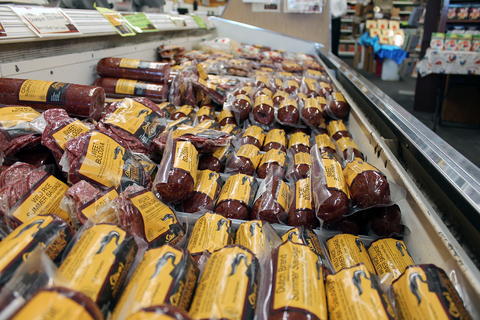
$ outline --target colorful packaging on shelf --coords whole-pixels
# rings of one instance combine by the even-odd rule
[[[478,52],[480,52],[480,35],[474,35],[473,37],[471,51]]]
[[[447,33],[445,39],[445,47],[444,45],[445,50],[450,51],[457,51],[458,49],[458,34],[455,34]]]
[[[445,45],[445,34],[443,33],[432,33],[430,44],[430,47],[437,50],[443,50]]]
[[[471,51],[472,39],[472,35],[468,34],[463,34],[465,35],[458,35],[458,41],[457,50],[460,51]]]

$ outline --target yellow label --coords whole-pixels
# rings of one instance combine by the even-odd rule
[[[173,129],[177,129],[179,126],[184,124],[185,123],[191,123],[188,118],[184,117],[179,118],[179,119],[172,122],[168,123],[166,128],[164,131],[166,132],[173,128]]]
[[[285,167],[286,155],[286,153],[280,150],[275,149],[271,149],[265,153],[261,161],[259,166],[261,166],[266,163],[268,163],[277,162],[280,166]]]
[[[192,143],[188,141],[177,141],[175,144],[173,168],[181,169],[191,174],[191,175],[195,182],[195,179],[198,166],[198,152]]]
[[[293,228],[288,231],[282,236],[282,240],[283,242],[288,241],[290,241],[297,244],[304,244],[303,240],[300,238],[300,234],[301,234],[300,228],[296,227],[297,228]]]
[[[210,199],[215,200],[216,193],[218,186],[218,179],[220,176],[218,173],[210,170],[200,170],[197,174],[197,182],[195,186],[194,191],[203,193],[207,195]]]
[[[129,305],[128,310],[124,316],[128,316],[138,311],[143,308],[165,304],[171,304],[170,297],[172,288],[178,280],[173,277],[175,268],[181,268],[180,262],[184,256],[182,251],[168,245],[157,248],[148,250],[145,254],[121,296],[111,318],[116,319],[119,315],[120,310],[125,308],[125,303]]]
[[[108,188],[113,187],[117,188],[125,183],[122,182],[134,182],[142,186],[143,178],[143,168],[141,168],[141,164],[133,160],[131,154],[117,142],[108,136],[98,131],[91,131],[90,137],[85,156],[82,160],[82,162],[75,172],[91,180]]]
[[[161,110],[168,111],[166,112],[171,113],[175,111],[175,108],[171,103],[167,102],[162,102],[164,103],[158,104],[158,106]]]
[[[201,123],[197,124],[196,128],[213,129],[218,125],[215,120],[209,119],[205,119],[207,120],[203,120]]]
[[[149,311],[141,310],[127,318],[127,320],[177,320],[177,318],[172,317],[166,314],[160,314],[154,311]]]
[[[235,236],[235,243],[243,246],[252,251],[256,255],[262,253],[264,249],[265,240],[262,228],[263,224],[261,220],[253,220],[240,224]]]
[[[346,102],[346,101],[342,93],[340,92],[334,92],[333,94],[335,98],[335,100],[340,102],[341,101]]]
[[[310,153],[300,152],[294,155],[294,165],[307,164],[305,165],[311,166],[311,162]]]
[[[212,253],[216,250],[224,247],[229,244],[230,236],[231,221],[228,219],[218,214],[208,212],[200,217],[195,224],[187,248],[191,254],[200,254],[206,251]]]
[[[13,217],[20,222],[23,223],[29,219],[40,214],[54,214],[69,222],[70,220],[67,212],[59,207],[61,199],[62,199],[65,193],[69,188],[67,185],[53,176],[47,174],[31,189],[27,192],[28,196],[16,203],[14,207],[10,209],[8,215]]]
[[[40,113],[29,107],[15,106],[7,107],[0,108],[0,123],[1,127],[7,129],[25,122],[29,122],[31,121],[40,115]]]
[[[312,91],[316,91],[316,87],[317,81],[313,80],[315,79],[305,78],[304,80],[308,88]]]
[[[337,132],[345,131],[349,132],[348,131],[343,121],[344,120],[333,120],[328,124],[327,129],[329,135],[332,136]]]
[[[267,77],[261,76],[260,75],[256,77],[256,82],[260,82],[266,85],[268,85],[268,81],[269,82]]]
[[[237,157],[244,157],[248,159],[252,162],[253,166],[256,169],[258,167],[259,163],[262,158],[263,154],[261,152],[259,148],[254,145],[248,144],[247,144],[240,147],[236,154]]]
[[[256,107],[262,104],[265,104],[271,107],[273,107],[273,102],[271,98],[269,96],[265,95],[259,95],[255,100],[255,107]]]
[[[305,104],[304,108],[306,109],[311,108],[315,108],[321,111],[322,111],[322,109],[320,105],[318,100],[315,98],[308,98],[306,99],[305,100]]]
[[[99,198],[95,200],[91,203],[88,203],[83,206],[79,208],[79,210],[87,219],[91,217],[101,206],[110,202],[114,199],[118,197],[118,193],[116,189],[115,188],[111,188]]]
[[[200,77],[200,79],[205,80],[209,79],[208,78],[208,74],[203,63],[201,63],[197,65],[197,69]]]
[[[89,130],[91,129],[79,120],[74,120],[76,121],[71,122],[66,125],[59,128],[50,134],[55,141],[58,146],[63,150],[65,150],[65,145],[68,140],[76,137],[85,132],[91,131]]]
[[[270,73],[274,72],[274,70],[272,68],[268,67],[261,67],[261,70],[265,72]]]
[[[298,94],[298,98],[299,98],[304,101],[308,98],[304,93],[300,92]]]
[[[284,88],[283,81],[280,79],[276,78],[275,80],[275,84],[281,88],[283,89]]]
[[[85,231],[66,258],[60,267],[60,271],[74,288],[88,296],[96,303],[98,295],[104,286],[110,272],[111,266],[113,266],[116,260],[115,250],[120,246],[125,239],[126,235],[125,231],[115,225],[103,224],[98,224]]]
[[[47,98],[48,92],[51,86],[51,85],[55,83],[54,81],[27,80],[21,85],[19,93],[19,100],[24,101],[32,101],[47,102]]]
[[[299,66],[298,64],[292,61],[286,61],[284,63],[283,61],[283,65],[286,67],[293,68],[298,68]]]
[[[119,67],[126,68],[130,68],[137,69],[141,61],[142,60],[134,59],[122,58],[119,64]]]
[[[249,97],[245,95],[241,94],[242,95],[237,95],[236,98],[238,100],[243,100],[247,101],[251,106],[252,103],[250,97]]]
[[[115,86],[115,93],[131,95],[134,95],[135,91],[135,86],[138,81],[134,80],[126,79],[118,79]]]
[[[312,209],[312,202],[311,204],[312,197],[310,185],[310,178],[304,178],[306,179],[301,179],[297,181],[295,185],[296,185],[295,195],[296,199],[295,204],[295,210],[306,209]]]
[[[318,96],[316,99],[318,99],[316,100],[320,103],[320,107],[322,108],[322,111],[324,107],[321,105],[326,105],[327,102],[326,101],[325,97]],[[324,122],[324,119],[321,120]]]
[[[217,118],[217,122],[221,123],[220,122],[224,119],[227,118],[233,118],[233,115],[231,111],[227,109],[223,109],[218,115]]]
[[[298,109],[297,101],[289,99],[284,99],[280,104],[278,109],[281,109],[288,106],[292,106],[296,109]]]
[[[333,142],[330,137],[326,134],[320,134],[315,137],[318,148],[324,148],[329,147],[333,149],[334,150],[336,150],[335,146]]]
[[[282,97],[286,99],[290,96],[289,95],[287,92],[283,91],[276,91],[272,98],[272,100],[276,98],[277,97]]]
[[[293,87],[297,88],[299,87],[298,83],[294,80],[287,80],[287,87]]]
[[[265,144],[266,145],[272,142],[275,142],[281,144],[282,146],[286,146],[286,138],[285,131],[282,129],[273,129],[269,131],[266,137]]]
[[[173,211],[167,206],[160,201],[158,199],[152,192],[146,190],[129,197],[132,203],[139,211],[143,221],[144,231],[146,236],[146,240],[150,243],[152,242],[170,230],[170,225],[176,224],[178,222]],[[168,238],[166,242],[170,242]]]
[[[306,134],[301,132],[298,132],[291,135],[289,141],[288,148],[290,148],[293,146],[301,144],[306,146],[309,147],[310,145],[310,141],[309,143],[310,136]]]
[[[276,200],[279,205],[281,206],[284,211],[288,210],[288,209],[290,202],[291,193],[290,188],[284,181],[281,181],[277,190],[276,196]]]
[[[382,302],[382,296],[372,285],[371,275],[368,269],[364,265],[360,265],[355,267],[343,270],[333,275],[326,276],[326,293],[327,295],[329,319],[336,320],[352,319],[365,320],[375,319],[386,320],[395,318],[392,307],[384,296]],[[386,302],[388,306],[386,311],[383,302]]]
[[[348,137],[342,137],[341,139],[337,140],[337,143],[342,151],[344,151],[348,149],[349,148],[355,149],[360,151],[359,147],[358,146],[352,138]]]
[[[246,87],[243,87],[239,90],[247,92],[248,95],[251,95],[252,93],[252,87],[248,86],[244,86]]]
[[[322,76],[322,73],[321,72],[316,70],[309,69],[308,68],[307,73],[314,76]]]
[[[292,77],[293,77],[293,74],[289,72],[280,72],[277,74],[281,77],[287,78]]]
[[[396,279],[405,271],[406,267],[415,264],[408,252],[404,242],[400,240],[390,238],[373,241],[368,251],[377,274],[393,273],[393,277],[392,281]]]
[[[242,174],[237,174],[229,177],[227,181],[223,187],[217,203],[226,200],[236,200],[244,203],[248,206],[250,202],[251,198],[251,184],[253,180],[253,177]]]
[[[357,175],[366,171],[375,171],[380,172],[376,168],[366,162],[365,162],[358,158],[355,158],[355,160],[351,162],[347,163],[343,171],[344,176],[347,183],[350,188],[351,186],[353,181],[356,177]]]
[[[0,242],[0,271],[2,271],[20,254],[31,244],[34,239],[33,237],[39,230],[43,229],[53,221],[53,217],[34,217],[26,223],[19,226]]]
[[[212,112],[212,108],[211,108],[207,106],[203,106],[205,107],[201,107],[196,114],[197,117],[204,116],[211,116]]]
[[[250,252],[238,246],[224,248],[213,253],[207,263],[197,288],[189,313],[193,319],[221,319],[236,320],[249,319],[253,318],[253,308],[255,307],[256,297],[258,290],[258,283],[252,279],[255,275],[249,276],[249,269],[255,270],[258,266],[258,262]],[[254,288],[253,292],[249,292],[251,287]]]
[[[336,271],[337,272],[343,269],[348,268],[360,263],[364,263],[369,272],[375,274],[375,270],[372,264],[367,251],[363,243],[358,236],[356,236],[349,234],[341,234],[330,238],[327,242],[327,247],[329,251],[332,264]]]
[[[218,149],[211,155],[214,157],[218,159],[219,161],[223,159],[226,155],[228,151],[228,147],[223,147]]]
[[[252,125],[246,129],[242,137],[250,136],[257,139],[262,146],[265,139],[265,134],[263,131],[263,129],[258,126]]]
[[[199,83],[210,89],[214,91],[216,91],[217,88],[216,85],[212,84],[213,83],[208,82],[201,78],[198,79],[198,83]]]
[[[321,161],[322,161],[325,172],[326,183],[328,188],[333,188],[344,192],[349,198],[349,192],[346,185],[343,174],[341,165],[336,160],[327,158],[322,158]]]
[[[192,111],[193,111],[193,107],[192,107],[188,105],[185,105],[181,107],[174,112],[178,112],[184,114],[185,116],[189,116]]]
[[[303,312],[307,312],[315,315],[319,319],[324,320],[328,319],[324,280],[323,268],[319,262],[319,257],[315,254],[306,246],[290,242],[286,242],[278,247],[277,251],[273,259],[273,264],[272,309],[270,314],[281,313],[286,310]]]
[[[19,312],[15,314],[12,320],[20,320],[24,319],[35,320],[58,320],[69,319],[73,320],[77,319],[86,320],[95,320],[87,310],[84,305],[84,303],[78,302],[70,298],[66,295],[53,291],[42,291],[37,294],[21,308]]]
[[[320,87],[323,88],[327,88],[332,89],[331,85],[327,83],[321,81],[320,83]]]

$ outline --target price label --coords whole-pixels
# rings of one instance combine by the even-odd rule
[[[134,36],[135,32],[131,29],[130,28],[127,23],[123,18],[121,14],[115,11],[111,10],[107,8],[99,7],[94,6],[110,23],[114,28],[117,32],[119,34],[122,36]]]
[[[123,13],[121,14],[124,19],[130,27],[132,29],[137,33],[152,32],[159,31],[143,12],[139,12],[137,13]]]
[[[181,27],[186,27],[187,25],[185,19],[181,17],[170,16],[171,21],[176,25],[174,26]]]

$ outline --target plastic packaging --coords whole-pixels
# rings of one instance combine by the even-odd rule
[[[287,224],[291,226],[303,226],[308,229],[313,229],[319,227],[319,222],[315,214],[315,206],[313,196],[312,198],[311,182],[309,177],[297,180],[293,180],[291,185],[292,197],[292,203],[289,210],[287,220]]]
[[[222,215],[227,218],[248,220],[253,203],[255,194],[257,189],[257,182],[255,178],[244,174],[239,173],[229,177],[222,189],[216,205],[215,212]]]
[[[223,180],[219,173],[207,169],[205,170],[199,170],[197,173],[197,179],[192,196],[183,202],[180,206],[183,212],[191,213],[195,213],[200,211],[203,209],[212,211],[214,209],[214,205],[223,184]]]
[[[261,127],[254,125],[252,125],[248,122],[246,122],[244,126],[246,127],[239,138],[239,144],[241,145],[250,144],[254,145],[258,148],[261,149],[263,146],[265,139],[266,135]]]
[[[185,312],[180,309],[171,306],[163,305],[141,309],[126,320],[145,320],[143,319],[160,320],[164,319],[171,320],[191,320],[191,317]]]
[[[329,116],[334,119],[344,119],[348,118],[350,111],[350,106],[343,95],[343,92],[332,92],[327,100],[327,104],[326,111]]]
[[[105,91],[107,97],[113,98],[140,97],[144,97],[158,103],[168,100],[168,85],[164,83],[160,83],[141,81],[122,78],[101,77],[94,80],[94,86],[102,87]]]
[[[275,120],[274,113],[273,102],[270,96],[264,95],[260,95],[255,98],[254,107],[250,117],[250,121],[251,120],[264,126],[268,126],[272,124]]]
[[[288,147],[287,153],[291,151],[288,151],[288,150],[292,150],[291,152],[296,153],[300,153],[301,152],[306,153],[310,153],[310,136],[302,132],[297,132],[292,134],[291,134],[288,141]]]
[[[310,177],[310,172],[311,164],[310,153],[302,152],[295,153],[291,148],[287,152],[287,163],[288,165],[286,175],[288,180],[295,181],[309,177]]]
[[[235,174],[240,173],[248,175],[253,176],[263,156],[259,148],[254,145],[248,144],[237,146],[234,152],[232,152],[227,160],[225,168],[225,174]]]
[[[369,208],[365,213],[365,219],[367,222],[367,230],[368,235],[378,237],[392,237],[401,239],[403,236],[408,235],[410,231],[402,222],[402,216],[400,208],[397,204],[392,205],[384,207]]]
[[[170,70],[170,65],[167,63],[163,63],[151,61],[146,61],[134,59],[108,57],[100,60],[97,64],[97,73],[101,76],[105,77],[122,78],[149,81],[157,83],[166,84]]]
[[[376,239],[369,245],[368,251],[372,262],[378,275],[389,273],[393,274],[392,281],[398,278],[405,270],[409,266],[415,264],[407,249],[405,244],[403,241],[391,238]]]
[[[326,242],[329,253],[330,259],[336,273],[344,269],[352,267],[360,263],[363,263],[365,267],[370,273],[375,274],[375,268],[374,268],[367,250],[361,239],[357,236],[346,234],[339,234],[327,240]]]
[[[286,145],[287,143],[285,130],[281,129],[276,129],[274,128],[267,133],[264,145],[262,149],[262,151],[266,152],[273,149],[282,150],[280,151],[286,152]]]
[[[322,113],[323,109],[318,99],[312,98],[308,98],[302,103],[300,103],[300,116],[303,122],[308,126],[313,129],[318,127],[321,123],[323,118]]]
[[[282,243],[281,239],[273,228],[268,222],[264,222],[260,220],[252,220],[247,222],[241,223],[235,235],[235,243],[244,247],[252,251],[260,262],[265,261],[272,251]]]
[[[286,153],[280,150],[272,149],[264,154],[261,160],[257,170],[257,176],[261,179],[265,179],[271,171],[278,171],[278,176],[284,180],[286,171],[285,168],[287,167],[286,162]]]

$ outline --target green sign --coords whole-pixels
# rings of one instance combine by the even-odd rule
[[[201,29],[208,29],[206,24],[204,20],[199,16],[197,15],[193,15],[193,14],[191,15],[192,17]]]
[[[158,30],[143,12],[140,12],[136,13],[123,13],[121,14],[122,16],[130,27],[132,29],[137,33],[150,32],[154,32],[158,31]]]
[[[113,10],[106,8],[101,7],[97,7],[94,5],[95,9],[97,9],[110,23],[121,36],[134,36],[136,32],[132,31],[126,22],[119,13]]]

